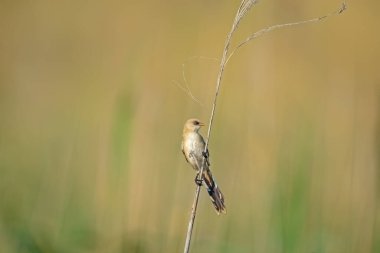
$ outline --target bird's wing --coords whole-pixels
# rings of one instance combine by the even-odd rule
[[[210,166],[209,157],[209,152],[208,147],[206,151],[205,154],[206,152],[206,156],[205,159],[206,157],[206,162],[208,166]],[[205,142],[202,136],[203,135],[200,135],[201,139],[201,143],[203,144],[202,147],[202,155],[204,151]]]
[[[181,147],[181,149],[184,156],[187,162],[189,163],[189,162],[186,155],[184,148],[184,144],[182,140]]]
[[[212,166],[211,165],[209,161],[209,151],[207,148],[206,153],[206,162],[208,166]]]

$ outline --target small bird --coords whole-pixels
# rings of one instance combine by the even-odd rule
[[[208,160],[208,149],[205,153],[205,142],[199,131],[204,124],[197,119],[188,119],[185,124],[183,130],[182,151],[186,160],[197,172],[195,179],[196,184],[201,185],[202,180],[201,182],[198,178],[201,168],[203,161],[204,165],[202,178],[205,183],[205,186],[216,210],[217,214],[226,213],[226,208],[224,204],[224,197],[221,191],[218,187],[213,177],[209,168],[210,164]]]

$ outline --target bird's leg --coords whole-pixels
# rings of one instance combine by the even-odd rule
[[[201,186],[202,186],[203,181],[202,178],[199,178],[199,171],[196,175],[195,179],[194,180],[196,185]]]

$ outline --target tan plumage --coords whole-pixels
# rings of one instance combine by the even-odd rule
[[[190,119],[186,121],[183,131],[182,150],[184,155],[187,162],[190,163],[194,170],[198,172],[202,169],[200,167],[204,159],[205,161],[203,172],[203,180],[213,204],[218,214],[222,213],[226,213],[226,209],[224,203],[224,197],[221,191],[217,185],[214,180],[211,172],[209,166],[208,160],[204,158],[203,154],[205,147],[205,142],[202,136],[198,132],[201,126],[205,125],[197,119]],[[208,149],[207,154],[208,156]]]

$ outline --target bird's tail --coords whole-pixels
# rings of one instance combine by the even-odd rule
[[[203,178],[209,195],[216,210],[218,214],[222,213],[226,214],[226,208],[224,204],[224,197],[221,191],[215,182],[212,175],[210,170],[206,170],[203,174]]]

